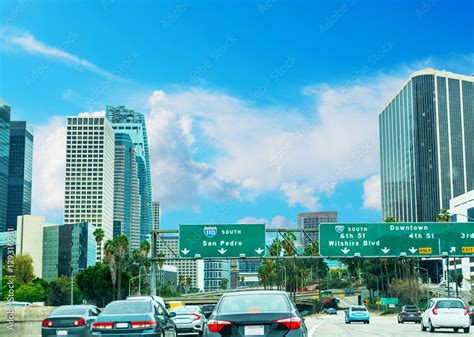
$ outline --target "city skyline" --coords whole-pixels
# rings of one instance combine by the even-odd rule
[[[0,30],[0,37],[7,47],[1,50],[7,76],[13,80],[11,87],[3,86],[0,95],[12,105],[13,119],[26,120],[35,126],[35,166],[33,170],[33,214],[45,215],[50,222],[62,223],[62,196],[65,162],[48,154],[65,152],[65,116],[104,114],[107,106],[123,106],[143,113],[147,122],[153,196],[162,206],[162,228],[175,228],[180,223],[265,221],[272,226],[296,226],[297,213],[337,209],[340,222],[381,220],[377,116],[386,103],[400,88],[411,72],[431,67],[468,75],[473,72],[472,35],[461,28],[469,22],[469,2],[450,3],[441,1],[428,8],[420,1],[403,4],[396,8],[381,3],[378,11],[363,3],[309,5],[292,9],[285,1],[266,7],[255,3],[238,6],[235,15],[248,11],[248,26],[221,19],[234,15],[226,5],[216,9],[222,29],[217,33],[209,23],[203,23],[198,32],[191,37],[188,32],[203,15],[211,15],[198,6],[189,6],[175,18],[176,5],[168,4],[160,8],[150,5],[160,19],[156,29],[174,36],[173,40],[156,41],[147,33],[141,37],[153,42],[147,46],[134,38],[144,27],[118,27],[103,46],[93,40],[107,33],[84,28],[76,18],[95,9],[93,4],[76,4],[70,8],[29,5],[27,9],[14,17]],[[90,20],[110,23],[130,13],[116,4],[98,9]],[[265,51],[257,47],[262,38],[273,37],[271,27],[285,19],[289,12],[299,15],[301,23],[292,21],[287,33],[265,41]],[[46,18],[57,10],[63,11],[64,29],[59,32],[34,20],[40,14]],[[436,38],[427,33],[449,9],[447,33]],[[407,29],[430,45],[436,43],[440,48],[422,48],[404,38]],[[38,92],[34,110],[30,101],[19,96],[12,88]],[[368,12],[370,24],[356,26],[355,21],[361,12]],[[408,24],[404,27],[389,23],[378,13],[390,13],[394,22],[402,20]],[[388,25],[385,35],[371,28],[382,22]],[[148,14],[132,8],[131,13],[146,18]],[[105,58],[100,56],[113,48],[119,51]],[[172,43],[177,37],[183,42],[180,49]],[[11,13],[16,7],[8,3],[5,13]],[[19,77],[9,73],[10,69],[18,69]],[[324,45],[328,53],[321,52],[318,45]],[[47,94],[43,87],[53,88]],[[256,29],[262,36],[253,36]],[[292,46],[284,50],[281,45]]]

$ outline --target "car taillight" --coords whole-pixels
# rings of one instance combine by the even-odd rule
[[[111,322],[94,322],[92,326],[94,330],[95,329],[112,329],[113,327],[113,323]]]
[[[209,322],[208,320],[207,326],[210,332],[218,332],[225,327],[230,325],[233,324],[233,323],[229,321],[219,320],[210,320]]]
[[[194,314],[194,321],[202,319],[200,318],[202,317],[198,314]]]
[[[464,315],[467,315],[468,314],[468,310],[466,306],[464,306]]]
[[[52,327],[54,325],[53,322],[47,319],[44,319],[42,322],[42,327]]]
[[[292,318],[281,319],[274,322],[285,326],[288,330],[295,330],[300,328],[301,326],[301,318],[297,317],[290,317]]]
[[[415,314],[418,316],[421,315],[421,311],[417,311]]]
[[[438,313],[437,309],[438,311],[438,309],[435,305],[432,310],[433,315],[437,315]]]
[[[153,328],[156,326],[156,322],[154,321],[134,321],[136,322],[131,322],[131,327],[135,329],[136,328],[142,328],[140,329],[149,328]]]
[[[74,321],[73,324],[75,326],[85,326],[86,324],[85,320],[82,318],[79,319]]]
[[[409,313],[406,311],[402,311],[402,315],[406,315]]]

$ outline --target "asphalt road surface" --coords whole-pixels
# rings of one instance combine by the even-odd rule
[[[393,337],[434,336],[428,332],[422,332],[419,324],[412,323],[398,324],[396,316],[392,315],[382,316],[372,315],[370,324],[357,323],[345,324],[343,312],[338,312],[338,315],[322,315],[312,316],[305,318],[309,333],[309,337],[357,337],[372,336]],[[435,335],[440,335],[445,334],[470,336],[474,335],[473,328],[470,333],[466,334],[461,331],[456,333],[451,329],[436,330]]]

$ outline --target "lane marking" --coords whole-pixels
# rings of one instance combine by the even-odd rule
[[[323,324],[325,323],[325,320],[321,320],[317,325],[313,326],[313,328],[311,328],[309,335],[311,337],[313,336],[317,328],[318,328]]]

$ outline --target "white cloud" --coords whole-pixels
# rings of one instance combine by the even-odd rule
[[[54,117],[46,124],[37,126],[34,131],[33,174],[33,214],[47,214],[55,220],[62,217],[62,210],[64,202],[65,161],[66,153],[66,130],[65,119],[60,117]]]
[[[286,217],[279,215],[273,217],[271,221],[267,219],[263,218],[249,217],[245,217],[238,220],[237,223],[242,224],[260,224],[262,223],[267,225],[267,227],[274,228],[294,228],[296,227],[296,223],[292,221],[287,219]]]
[[[5,27],[0,27],[0,40],[11,45],[20,47],[20,48],[29,53],[51,58],[68,64],[72,64],[107,78],[114,79],[119,79],[119,77],[112,73],[101,68],[87,60],[79,57],[60,48],[51,46],[39,40],[31,34],[14,28],[3,26]],[[79,34],[70,34],[63,43],[63,47],[69,47],[79,38]]]
[[[316,211],[319,207],[318,202],[319,204],[319,198],[316,198],[314,188],[308,186],[300,185],[296,183],[284,183],[280,188],[284,193],[290,206],[294,206],[298,204],[303,206],[312,211]]]
[[[85,112],[81,112],[77,115],[80,117],[104,117],[106,113],[105,110],[101,110],[99,111]]]
[[[238,220],[237,223],[242,224],[267,224],[269,223],[268,219],[263,218],[249,217],[245,217]]]
[[[381,211],[381,180],[380,175],[375,175],[365,180],[363,184],[363,188],[364,192],[362,197],[363,199],[363,207],[366,208],[378,210]]]

